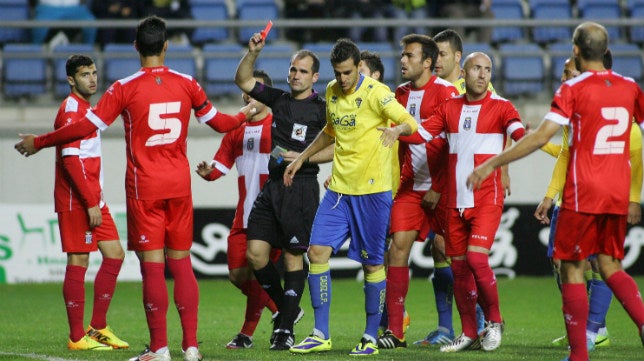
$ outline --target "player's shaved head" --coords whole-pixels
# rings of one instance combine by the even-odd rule
[[[486,54],[482,52],[475,52],[470,54],[465,58],[463,68],[466,70],[470,68],[475,61],[476,60],[482,60],[488,63],[491,68],[492,61],[491,63],[491,58]]]
[[[607,50],[608,40],[608,34],[605,28],[600,24],[593,22],[584,22],[575,29],[573,36],[573,44],[579,48],[579,54],[584,60],[591,61],[602,61]]]

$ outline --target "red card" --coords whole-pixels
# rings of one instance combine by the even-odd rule
[[[260,33],[261,36],[263,40],[265,40],[269,33],[271,29],[273,24],[271,20],[269,20],[266,26]]]

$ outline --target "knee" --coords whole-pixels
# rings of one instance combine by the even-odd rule
[[[260,269],[264,267],[268,262],[268,255],[255,248],[249,247],[246,253],[247,260],[250,267],[254,270]]]

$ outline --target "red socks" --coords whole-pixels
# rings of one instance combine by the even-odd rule
[[[168,293],[164,275],[165,267],[165,263],[145,262],[141,262],[141,267],[143,290],[143,300],[146,317],[150,334],[150,349],[156,351],[168,345],[167,336],[167,321],[168,299]]]
[[[466,336],[474,339],[478,336],[477,332],[476,311],[476,305],[478,296],[476,283],[474,275],[465,260],[452,259],[451,265],[454,281],[454,295],[461,320],[462,327],[462,331]]]
[[[180,317],[183,333],[182,347],[184,351],[189,347],[198,347],[197,338],[197,326],[199,298],[199,290],[196,278],[192,269],[190,256],[180,259],[167,258],[167,265],[174,279],[174,301]]]
[[[396,267],[390,266],[387,270],[386,302],[388,318],[388,329],[400,340],[404,339],[403,321],[404,315],[404,306],[409,286],[409,267]]]
[[[246,281],[242,287],[242,290],[245,290],[244,294],[247,296],[246,301],[245,321],[240,332],[248,336],[252,336],[257,326],[264,308],[267,302],[270,298],[266,292],[262,288],[255,279]]]
[[[624,308],[638,327],[638,331],[641,326],[644,325],[644,305],[642,302],[642,298],[637,285],[632,278],[627,273],[622,270],[613,274],[605,281],[611,289],[616,297],[622,304]]]
[[[71,341],[76,342],[80,340],[85,335],[84,323],[85,289],[84,287],[86,268],[81,266],[67,265],[63,285],[63,295],[65,303],[70,331],[69,337]]]
[[[562,297],[563,303],[562,307],[570,348],[570,361],[584,361],[588,360],[588,352],[586,342],[586,326],[589,308],[586,288],[586,284],[576,284],[564,283],[562,286]]]
[[[482,306],[487,320],[497,323],[501,323],[502,319],[500,311],[499,302],[498,290],[495,276],[489,264],[489,257],[487,254],[478,252],[467,252],[467,263],[473,274],[475,279],[478,292],[479,304]]]
[[[95,278],[94,285],[94,300],[92,317],[90,325],[96,329],[102,329],[107,326],[106,315],[116,287],[117,278],[124,260],[111,258],[104,258]]]

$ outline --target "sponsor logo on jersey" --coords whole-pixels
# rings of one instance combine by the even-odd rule
[[[394,95],[392,94],[387,95],[387,96],[380,100],[382,106],[384,106],[391,102],[395,100]]]
[[[356,125],[356,115],[354,114],[342,115],[344,116],[338,117],[334,114],[336,113],[331,113],[331,118],[333,122],[333,124],[335,128],[354,128]]]

